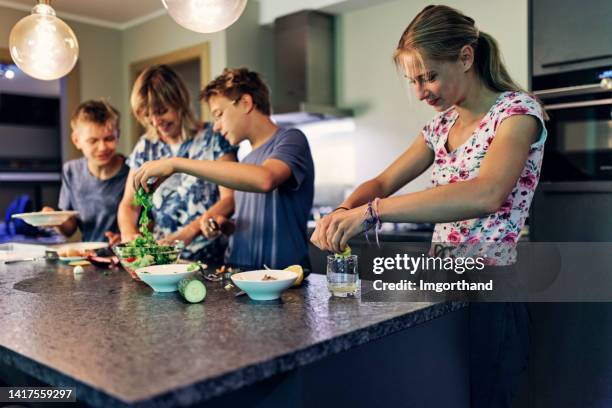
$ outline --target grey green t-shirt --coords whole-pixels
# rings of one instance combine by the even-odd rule
[[[270,139],[247,155],[241,162],[260,165],[268,159],[278,159],[287,164],[291,170],[291,176],[288,180],[271,192],[261,193],[235,191],[235,208],[236,230],[231,237],[226,259],[229,264],[249,268],[261,268],[264,264],[272,268],[284,268],[293,264],[299,264],[309,269],[307,226],[308,217],[312,206],[314,193],[314,166],[309,145],[305,136],[300,130],[281,128]]]
[[[105,231],[118,232],[117,217],[117,209],[123,195],[125,183],[130,169],[124,163],[119,171],[111,179],[101,180],[92,175],[87,166],[87,159],[80,158],[64,163],[62,174],[62,184],[59,197],[58,207],[62,210],[74,210],[80,212],[77,218],[78,226],[81,232],[83,241],[106,241]]]

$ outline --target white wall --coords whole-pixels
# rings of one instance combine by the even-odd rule
[[[418,101],[401,75],[395,69],[391,57],[400,36],[414,16],[429,4],[429,0],[400,0],[341,14],[338,18],[338,95],[340,106],[356,108],[357,113],[355,117],[356,130],[351,137],[355,144],[356,155],[355,182],[359,183],[376,175],[394,160],[402,151],[406,149],[423,126],[435,113],[431,108]],[[522,86],[527,86],[528,74],[527,0],[519,0],[511,2],[499,1],[449,0],[444,4],[457,8],[473,18],[480,29],[493,35],[498,41],[510,74]],[[405,191],[421,190],[428,185],[429,174],[414,181]]]

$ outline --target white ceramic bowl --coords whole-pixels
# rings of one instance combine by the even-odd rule
[[[77,211],[51,211],[49,212],[33,212],[29,213],[13,214],[12,218],[20,219],[29,224],[33,226],[39,227],[58,226],[69,219],[70,217],[78,215],[80,213]]]
[[[137,269],[135,272],[139,278],[150,286],[155,292],[173,292],[178,290],[178,284],[180,280],[195,273],[193,270],[188,270],[191,264],[167,264],[165,265],[153,265]]]
[[[249,297],[254,300],[274,300],[279,298],[282,292],[292,286],[298,276],[295,272],[283,270],[256,270],[258,271],[241,272],[231,276],[232,280],[237,287],[246,292]],[[265,275],[277,278],[274,280],[262,280]]]

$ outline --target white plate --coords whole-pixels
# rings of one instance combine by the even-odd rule
[[[75,243],[61,244],[50,248],[59,253],[64,252],[68,250],[74,250],[83,251],[94,250],[108,247],[108,242],[77,242]],[[59,259],[64,262],[69,262],[78,261],[86,258],[82,256],[78,256],[64,257],[60,256]]]
[[[0,244],[0,262],[12,261],[29,258],[44,258],[46,250],[51,249],[41,245],[24,244],[16,243],[6,243],[4,244]]]
[[[58,226],[69,219],[70,217],[78,215],[80,213],[77,211],[51,211],[49,212],[33,212],[29,213],[13,214],[12,218],[20,219],[29,224],[33,226],[40,227]]]

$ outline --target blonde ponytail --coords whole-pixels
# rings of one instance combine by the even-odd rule
[[[489,89],[500,92],[511,91],[518,91],[525,92],[509,75],[502,61],[501,55],[497,43],[493,37],[486,33],[479,31],[475,49],[476,68],[481,79]]]

